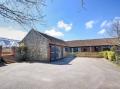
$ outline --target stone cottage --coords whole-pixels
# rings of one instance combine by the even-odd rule
[[[48,62],[63,58],[64,56],[65,58],[65,51],[64,49],[65,43],[64,41],[53,37],[37,31],[32,29],[20,43],[24,43],[24,45],[26,45],[28,49],[27,54],[29,60],[40,61],[44,62]]]

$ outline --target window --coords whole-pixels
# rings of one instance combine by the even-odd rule
[[[83,52],[87,52],[87,48],[83,48]]]
[[[73,52],[78,52],[78,48],[76,46],[74,49],[73,47]]]
[[[110,51],[111,46],[103,46],[103,51]]]
[[[65,52],[69,52],[69,48],[67,47],[65,47]]]
[[[94,47],[96,52],[98,52],[100,49],[100,47]]]

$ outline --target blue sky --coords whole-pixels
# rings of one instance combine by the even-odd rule
[[[91,39],[102,38],[107,37],[104,25],[106,25],[108,20],[111,20],[119,17],[120,15],[120,0],[85,0],[85,8],[83,8],[82,9],[80,0],[48,0],[46,4],[47,5],[43,10],[43,11],[46,16],[44,19],[46,21],[46,25],[45,26],[37,25],[37,30],[45,33],[56,37],[61,39],[68,40],[74,40],[87,39]],[[17,31],[21,31],[18,33],[21,37],[18,37],[14,36],[11,38],[17,39],[21,39],[26,35],[29,30],[30,29],[25,30],[20,27],[17,26],[19,25],[10,25],[14,27],[9,27],[9,29],[16,28]],[[2,29],[8,29],[3,26],[5,24],[2,24]],[[20,34],[19,33],[22,33],[22,35]],[[11,35],[7,34],[9,35],[8,37]],[[1,29],[0,31],[2,31]]]

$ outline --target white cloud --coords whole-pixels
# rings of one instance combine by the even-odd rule
[[[85,25],[87,29],[92,29],[95,22],[92,20],[91,20],[87,22],[86,21]]]
[[[46,32],[45,33],[51,36],[58,37],[64,36],[64,34],[56,29],[57,28],[53,28],[49,30],[44,31]]]
[[[59,37],[60,38],[64,36],[64,32],[63,34],[62,30],[59,29],[61,29],[65,30],[67,32],[71,30],[72,28],[72,23],[70,24],[65,23],[63,20],[59,20],[61,21],[58,21],[57,26],[55,26],[51,29],[45,30],[45,32],[43,32],[51,36],[55,37]]]
[[[105,20],[101,23],[100,27],[103,28],[110,28],[113,22],[114,24],[114,21],[119,20],[120,22],[120,17],[114,17],[112,21]]]
[[[66,31],[70,31],[72,28],[72,22],[71,24],[67,24],[62,20],[60,21],[59,21],[57,25],[59,29],[60,28],[63,29]]]
[[[118,20],[119,19],[120,21],[120,17],[117,17],[113,18]]]
[[[101,28],[105,27],[108,22],[107,20],[106,20],[102,22],[100,26]]]
[[[26,31],[18,30],[11,27],[0,27],[0,37],[8,38],[11,39],[22,40],[25,36],[27,33]]]
[[[111,26],[112,22],[110,21],[105,20],[105,21],[102,22],[100,26],[102,28],[109,28]]]
[[[99,32],[97,33],[102,35],[106,33],[106,29],[103,29],[99,31]]]

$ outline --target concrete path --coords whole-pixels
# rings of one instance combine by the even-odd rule
[[[10,64],[6,66],[0,67],[0,89],[120,89],[120,67],[117,66],[108,61],[103,59],[91,58],[67,58],[61,61],[53,62],[52,64],[36,63],[18,63]]]

